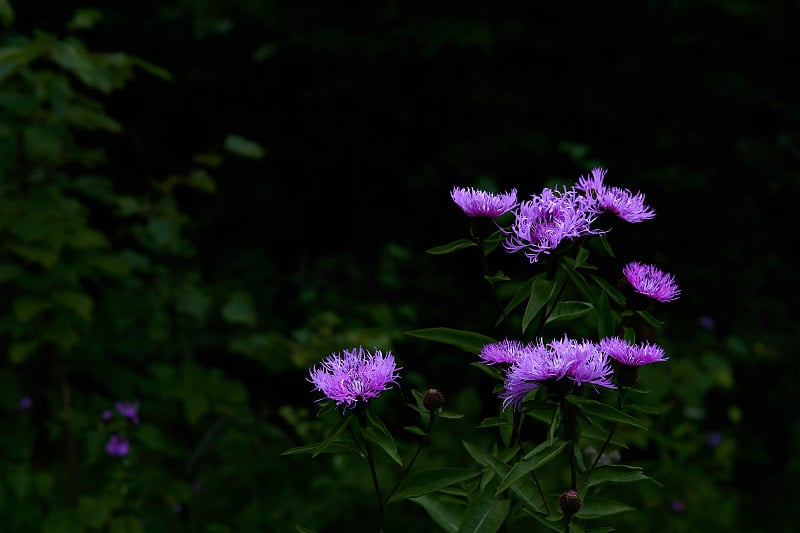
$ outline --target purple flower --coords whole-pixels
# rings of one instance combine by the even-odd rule
[[[520,341],[506,339],[500,342],[491,343],[484,346],[478,355],[486,364],[507,363],[514,363],[522,354],[527,349]]]
[[[32,398],[29,396],[24,396],[19,399],[19,404],[18,404],[20,411],[25,411],[29,410],[32,406]]]
[[[636,262],[630,262],[623,269],[623,274],[636,291],[646,296],[662,302],[676,300],[680,294],[680,290],[677,286],[673,276],[665,273],[653,265],[647,265]]]
[[[138,415],[138,410],[139,406],[138,402],[132,402],[120,401],[115,403],[115,406],[118,412],[131,420],[137,425],[140,421]]]
[[[353,408],[358,401],[368,402],[372,398],[379,396],[380,392],[388,389],[391,383],[395,383],[399,376],[393,355],[388,350],[385,355],[377,348],[373,354],[359,346],[350,350],[344,350],[341,354],[334,353],[325,358],[321,363],[310,370],[310,380],[315,386],[315,390],[319,390],[328,398],[335,401],[337,405],[345,404],[349,408]]]
[[[517,203],[517,190],[513,189],[508,192],[497,194],[471,188],[466,188],[454,187],[451,192],[451,196],[457,205],[463,210],[465,214],[471,217],[489,217],[493,218],[498,217],[514,208]]]
[[[600,349],[604,352],[611,358],[624,365],[636,367],[651,363],[665,361],[669,358],[664,357],[664,350],[659,346],[646,341],[641,344],[631,344],[624,340],[618,337],[607,337],[600,340]]]
[[[115,433],[107,443],[105,447],[108,454],[112,456],[118,456],[120,457],[125,456],[129,453],[130,449],[129,441],[124,437]]]
[[[533,195],[530,200],[521,203],[515,214],[516,218],[504,246],[508,251],[513,253],[522,250],[531,263],[537,262],[540,254],[549,254],[554,250],[566,239],[574,239],[582,236],[605,233],[601,230],[591,229],[590,226],[598,213],[593,201],[573,190],[552,190],[546,187],[540,195]]]
[[[676,512],[681,512],[683,511],[685,507],[683,503],[679,500],[676,499],[671,501],[671,509]]]
[[[101,419],[103,422],[107,422],[111,420],[112,416],[112,411],[110,410],[104,410],[101,414]]]
[[[704,315],[704,316],[699,317],[698,322],[700,326],[709,331],[713,332],[715,328],[715,322],[713,318]]]
[[[581,176],[575,186],[577,190],[583,191],[589,198],[593,198],[601,210],[609,212],[628,222],[637,223],[655,217],[655,211],[644,203],[644,196],[640,191],[635,194],[628,190],[617,187],[607,187],[604,183],[604,178],[606,171],[600,168],[593,168],[590,177]]]
[[[709,447],[714,448],[718,447],[722,443],[723,439],[723,435],[718,431],[714,431],[709,433],[707,437],[707,443]]]
[[[527,394],[543,384],[564,385],[581,385],[585,383],[610,388],[616,388],[610,380],[611,370],[606,354],[600,350],[598,345],[590,341],[578,341],[565,337],[560,340],[555,340],[545,345],[542,340],[528,346],[521,356],[506,373],[504,389],[499,395],[504,401],[504,408],[510,404],[518,409]]]

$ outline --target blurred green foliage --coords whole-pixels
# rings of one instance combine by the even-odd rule
[[[441,388],[451,409],[467,415],[436,434],[418,465],[465,467],[472,461],[460,441],[481,441],[480,420],[497,407],[490,382],[457,351],[408,338],[402,332],[433,325],[476,330],[493,322],[493,302],[482,278],[467,267],[469,250],[432,261],[423,250],[464,235],[467,227],[447,195],[453,184],[519,189],[522,197],[557,182],[569,182],[596,163],[609,167],[608,181],[643,190],[658,213],[643,242],[632,232],[629,245],[674,272],[684,293],[667,320],[664,345],[671,361],[643,377],[661,414],[624,454],[666,485],[619,497],[646,510],[618,516],[618,530],[691,531],[714,527],[752,531],[790,530],[789,510],[800,501],[796,486],[798,431],[794,317],[798,314],[789,238],[798,188],[800,77],[794,64],[800,13],[792,3],[656,1],[620,5],[438,6],[413,7],[389,1],[346,10],[335,4],[219,0],[98,4],[75,11],[67,2],[0,2],[0,330],[7,355],[0,367],[0,520],[4,531],[294,531],[295,523],[321,531],[361,531],[359,516],[373,512],[370,481],[345,458],[280,457],[287,447],[317,440],[334,421],[317,417],[305,369],[335,349],[360,344],[393,349],[404,369],[402,395],[382,397],[377,407],[389,427],[408,425],[410,389]],[[120,399],[139,401],[142,424],[130,427],[132,454],[120,460],[103,450],[111,429],[99,416]],[[388,507],[387,521],[399,531],[430,524],[421,506]],[[527,266],[510,260],[499,267],[520,273]],[[412,434],[399,450],[407,455],[415,442]]]

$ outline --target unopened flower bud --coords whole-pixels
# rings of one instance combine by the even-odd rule
[[[426,392],[423,397],[423,406],[431,412],[435,411],[443,406],[445,401],[444,395],[436,389],[432,388],[427,391]]]
[[[562,493],[559,499],[559,506],[566,515],[574,515],[579,511],[582,505],[582,501],[578,494],[575,490],[570,489]]]

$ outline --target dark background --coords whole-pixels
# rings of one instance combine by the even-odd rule
[[[677,277],[683,296],[666,311],[669,337],[678,345],[690,345],[703,334],[700,317],[713,319],[712,332],[734,374],[733,384],[704,397],[708,416],[724,418],[733,404],[741,411],[741,424],[730,428],[738,440],[733,482],[750,511],[771,513],[797,500],[797,489],[787,490],[783,472],[797,467],[791,458],[797,445],[796,270],[793,257],[800,160],[800,70],[798,66],[800,9],[796,2],[708,1],[450,4],[188,1],[167,3],[124,1],[98,7],[104,18],[80,36],[91,50],[132,53],[167,69],[175,78],[169,83],[141,73],[126,90],[101,98],[125,130],[107,142],[110,163],[106,171],[123,191],[144,191],[153,178],[187,170],[194,154],[219,149],[226,134],[235,132],[264,146],[261,160],[238,159],[216,172],[217,193],[209,196],[187,191],[177,198],[192,221],[189,231],[197,250],[197,267],[208,280],[251,290],[274,331],[288,334],[308,324],[311,315],[327,309],[339,316],[336,328],[386,326],[373,301],[392,308],[391,330],[439,325],[479,330],[486,325],[488,290],[462,255],[428,258],[423,250],[465,236],[466,221],[448,195],[454,185],[518,190],[523,198],[555,183],[571,183],[594,166],[608,168],[607,183],[643,192],[658,217],[634,228],[621,228],[615,241],[621,255],[659,264]],[[248,384],[267,410],[281,403],[309,404],[303,365],[295,361],[267,372],[230,359],[217,365]],[[59,2],[17,2],[17,30],[43,29],[60,35],[75,6]],[[400,337],[395,342],[411,359],[429,350]],[[527,263],[499,258],[505,271],[524,277]],[[420,373],[437,372],[443,362],[419,360]],[[457,390],[461,376],[448,375],[441,380]],[[326,354],[307,354],[310,363]]]

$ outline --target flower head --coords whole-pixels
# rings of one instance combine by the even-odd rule
[[[555,250],[564,240],[577,238],[583,236],[603,233],[603,231],[589,228],[598,213],[593,200],[580,194],[575,190],[553,190],[545,187],[540,195],[533,195],[530,200],[521,203],[516,213],[516,218],[504,246],[508,251],[513,253],[522,250],[531,263],[536,262],[541,254],[548,254]]]
[[[129,441],[124,437],[115,433],[107,443],[105,447],[108,454],[112,456],[125,456],[129,453],[130,449]]]
[[[541,385],[555,385],[562,388],[582,385],[586,383],[609,388],[615,388],[610,379],[611,371],[606,354],[600,350],[598,345],[590,341],[577,341],[566,337],[544,344],[541,340],[537,343],[529,345],[522,355],[506,373],[504,389],[499,395],[504,401],[504,408],[511,404],[518,408],[527,394]]]
[[[25,411],[29,410],[32,406],[33,405],[32,398],[29,396],[24,396],[19,399],[18,407],[19,406],[19,411]]]
[[[496,194],[472,188],[466,188],[454,187],[451,192],[451,196],[457,205],[463,210],[465,214],[471,217],[486,217],[493,218],[498,217],[514,208],[517,203],[517,190],[513,189],[506,193]]]
[[[607,337],[600,340],[600,349],[604,352],[611,358],[619,363],[624,365],[637,367],[656,362],[662,362],[667,360],[664,354],[664,350],[659,346],[646,341],[641,344],[631,344],[624,340],[618,337]]]
[[[680,294],[680,290],[677,286],[673,276],[665,273],[653,265],[648,265],[637,262],[630,262],[623,269],[623,273],[627,280],[637,292],[654,299],[663,302],[676,300]]]
[[[367,402],[372,398],[379,396],[380,392],[388,389],[390,384],[395,383],[399,376],[393,355],[388,350],[385,354],[376,349],[374,355],[361,347],[357,347],[350,350],[344,350],[340,353],[334,353],[325,358],[321,363],[310,370],[310,380],[315,386],[315,390],[319,390],[328,398],[335,401],[337,406],[344,404],[349,408],[353,408],[358,401]]]
[[[136,424],[140,422],[138,415],[138,410],[139,406],[138,402],[119,401],[114,404],[118,412],[127,418],[128,418]]]
[[[526,348],[520,341],[506,339],[502,341],[485,345],[478,355],[486,364],[506,363],[514,363],[526,349]]]
[[[581,191],[594,200],[601,211],[609,212],[628,222],[637,223],[655,217],[655,211],[644,203],[644,196],[640,191],[635,194],[628,190],[617,187],[609,187],[604,184],[605,170],[600,168],[594,168],[588,177],[581,176],[574,188]]]

